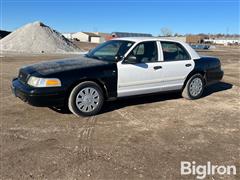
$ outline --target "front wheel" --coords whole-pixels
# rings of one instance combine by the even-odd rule
[[[182,96],[187,99],[191,99],[191,100],[200,98],[202,95],[204,88],[204,82],[203,78],[201,74],[196,74],[192,76],[187,82],[182,92]]]
[[[68,104],[69,110],[74,114],[78,116],[91,116],[96,114],[101,110],[104,100],[102,89],[99,86],[99,85],[94,82],[88,81],[78,84],[74,89],[73,89],[69,97]]]

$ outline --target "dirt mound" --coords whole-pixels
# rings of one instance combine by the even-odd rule
[[[4,38],[0,40],[0,47],[2,51],[18,52],[37,53],[68,53],[73,52],[77,53],[82,51],[79,48],[67,39],[58,32],[40,22],[36,21],[38,22],[30,23],[18,29],[10,34]]]

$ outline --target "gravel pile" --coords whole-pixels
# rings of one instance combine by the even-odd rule
[[[74,53],[81,52],[81,50],[75,45],[63,36],[63,35],[47,26],[40,22],[35,22],[26,25],[18,29],[7,36],[0,40],[0,45],[1,51],[15,52],[38,53]]]

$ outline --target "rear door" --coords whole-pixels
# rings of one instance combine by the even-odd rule
[[[194,66],[194,62],[190,55],[184,47],[183,45],[177,42],[165,41],[161,41],[161,43],[160,43],[162,51],[161,51],[163,59],[162,60],[162,70],[164,82],[163,83],[163,90],[174,90],[181,89],[188,74],[193,70]]]
[[[163,77],[161,63],[159,60],[159,54],[158,50],[160,44],[155,41],[145,41],[136,45],[123,61],[117,63],[118,71],[118,97],[127,96],[157,92],[161,90],[162,80],[162,75]]]

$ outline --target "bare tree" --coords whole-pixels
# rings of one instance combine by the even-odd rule
[[[172,36],[173,33],[172,33],[171,29],[167,28],[168,27],[163,27],[162,29],[161,27],[161,32],[162,36]]]

